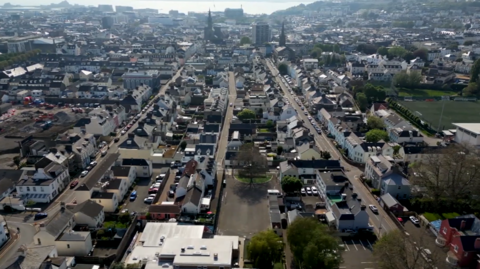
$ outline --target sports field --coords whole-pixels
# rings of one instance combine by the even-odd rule
[[[417,115],[423,120],[430,124],[434,129],[438,128],[443,102],[446,102],[441,123],[441,129],[450,129],[455,127],[451,124],[454,122],[459,123],[480,123],[480,102],[443,101],[425,102],[427,101],[399,101],[399,103],[409,109],[413,114],[417,111],[423,115]]]

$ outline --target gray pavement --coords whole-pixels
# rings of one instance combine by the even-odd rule
[[[4,263],[10,260],[15,254],[19,248],[23,245],[30,245],[33,241],[33,237],[36,233],[36,229],[33,225],[14,222],[7,219],[9,228],[14,229],[20,228],[20,232],[18,235],[18,239],[11,245],[7,247],[0,254],[0,268],[5,268]]]
[[[374,260],[372,252],[373,248],[373,242],[366,240],[355,240],[346,238],[343,239],[344,251],[342,254],[343,262],[339,268],[344,269],[371,269],[375,268],[376,263]]]
[[[383,209],[373,197],[368,190],[359,179],[359,176],[364,172],[354,166],[350,165],[342,159],[341,155],[324,133],[318,134],[308,119],[308,115],[304,115],[302,111],[294,99],[295,97],[291,95],[288,89],[280,78],[279,72],[270,59],[266,59],[266,64],[269,69],[284,92],[284,96],[288,99],[290,104],[295,108],[300,119],[304,120],[305,122],[304,126],[306,126],[314,136],[316,144],[321,150],[325,150],[330,152],[332,156],[332,159],[339,159],[342,165],[345,169],[347,175],[355,189],[355,191],[362,199],[366,205],[371,204],[376,205],[379,210],[379,214],[377,215],[370,211],[367,211],[370,217],[370,222],[375,228],[377,233],[394,230],[398,229]]]
[[[270,224],[267,194],[267,190],[272,188],[274,184],[273,180],[264,184],[255,184],[251,185],[237,181],[231,175],[231,169],[228,169],[226,175],[227,183],[222,196],[222,206],[218,223],[217,234],[222,235],[235,235],[250,238],[256,233],[270,228]]]

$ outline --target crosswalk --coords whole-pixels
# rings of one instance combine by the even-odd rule
[[[344,240],[343,243],[342,247],[344,248],[344,251],[372,251],[373,249],[372,242],[371,242],[368,240]]]

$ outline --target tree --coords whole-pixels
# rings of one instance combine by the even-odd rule
[[[277,155],[281,155],[283,151],[283,147],[282,146],[278,146],[277,149]]]
[[[356,101],[358,106],[361,111],[365,111],[366,110],[368,105],[368,101],[366,95],[363,93],[359,93],[357,94],[356,95]]]
[[[386,93],[384,89],[383,88],[379,86],[375,86],[369,83],[368,83],[362,87],[361,90],[365,95],[366,96],[368,101],[370,102],[379,101],[384,101],[386,97]]]
[[[36,204],[36,202],[32,200],[28,200],[25,205],[25,207],[31,207]]]
[[[281,261],[283,252],[283,242],[279,236],[272,230],[267,230],[258,233],[253,236],[247,246],[247,257],[252,261],[255,268],[267,268],[265,269],[273,268],[274,263]]]
[[[241,120],[246,120],[255,119],[256,117],[256,113],[254,111],[245,108],[240,112],[237,115],[237,117]]]
[[[187,145],[187,142],[186,141],[182,141],[179,147],[180,147],[181,150],[184,151]]]
[[[480,92],[478,84],[474,82],[470,83],[469,83],[467,87],[465,87],[462,91],[462,95],[465,97],[475,97],[479,96]]]
[[[126,213],[123,213],[119,215],[118,220],[120,223],[125,224],[129,223],[131,219],[130,215],[127,211]]]
[[[473,45],[473,41],[469,40],[467,41],[465,41],[463,45],[465,46],[469,46]]]
[[[432,262],[427,262],[422,256],[421,249],[417,248],[420,246],[424,246],[426,242],[427,238],[419,237],[412,238],[409,236],[404,234],[398,230],[394,230],[385,234],[377,241],[373,247],[373,255],[378,264],[378,268],[383,269],[415,269],[420,268],[431,269],[436,268]],[[436,255],[437,251],[436,249],[432,249],[432,255]],[[428,257],[435,261],[434,257]]]
[[[320,47],[315,46],[312,50],[311,49],[310,56],[313,58],[319,58],[322,54],[323,51],[322,50]]]
[[[288,65],[285,63],[280,63],[278,67],[278,70],[282,76],[287,75],[288,73]]]
[[[368,54],[372,54],[376,53],[378,48],[375,45],[371,44],[359,44],[357,47],[357,51],[364,52],[362,53]]]
[[[331,153],[328,151],[321,151],[321,158],[327,160],[331,159]]]
[[[477,82],[478,78],[479,80],[480,70],[480,59],[477,59],[474,63],[472,67],[471,66],[470,78],[470,82]]]
[[[412,53],[415,58],[419,57],[421,59],[425,61],[429,60],[428,59],[428,50],[424,48],[421,48],[416,50]]]
[[[382,130],[377,129],[373,129],[373,130],[368,131],[365,136],[366,141],[375,143],[381,140],[386,141],[386,143],[389,139],[387,132]]]
[[[96,236],[98,239],[102,238],[104,236],[105,232],[103,229],[101,229],[97,231]]]
[[[393,82],[393,84],[398,87],[414,89],[415,88],[419,85],[422,79],[422,76],[420,72],[417,72],[413,71],[409,73],[406,72],[406,71],[402,71],[394,75]]]
[[[327,225],[319,223],[317,219],[313,218],[298,218],[287,228],[287,240],[293,255],[300,268],[305,269],[319,269],[317,268],[329,269],[338,268],[341,262],[341,255],[337,238],[334,237],[332,232]]]
[[[388,54],[388,49],[386,47],[382,46],[378,48],[377,53],[383,56],[387,56]]]
[[[302,181],[298,178],[290,176],[284,176],[281,181],[282,190],[286,193],[291,194],[297,192],[299,192],[303,186],[303,185]]]
[[[266,127],[268,128],[272,128],[276,125],[275,124],[272,120],[268,120],[266,123]]]
[[[249,37],[243,36],[245,37],[242,37],[240,41],[240,45],[251,44],[251,41]]]
[[[241,146],[236,158],[237,163],[240,169],[239,174],[250,179],[251,184],[255,178],[261,176],[265,176],[266,172],[268,172],[268,163],[266,157],[260,153],[258,148],[251,143],[246,143]]]
[[[379,129],[381,130],[385,128],[385,125],[381,118],[374,116],[369,116],[367,119],[367,127],[369,130],[374,129]]]
[[[428,197],[431,197],[434,206],[440,208],[440,201],[441,199],[452,204],[470,195],[478,196],[480,190],[478,187],[480,184],[480,159],[474,148],[460,144],[456,144],[424,155],[421,160],[411,165],[411,177],[413,184],[424,187]]]
[[[20,167],[20,164],[21,160],[20,156],[15,156],[13,159],[14,164],[18,167],[16,168]]]
[[[388,52],[389,58],[399,57],[403,57],[407,52],[408,51],[404,48],[399,46],[395,46],[388,49]]]

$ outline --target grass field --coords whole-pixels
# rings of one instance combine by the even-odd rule
[[[251,183],[256,184],[265,183],[271,180],[272,176],[268,174],[262,177],[259,177],[253,178],[253,183],[250,178],[244,177],[237,174],[236,176],[235,174],[235,178],[240,181],[244,183]]]
[[[425,212],[423,215],[425,218],[431,222],[439,219],[444,220],[442,219],[447,219],[454,218],[460,216],[459,214],[455,212],[449,213],[444,213],[440,214],[436,213]]]
[[[441,129],[450,129],[455,128],[451,123],[480,123],[480,102],[439,101],[432,102],[418,101],[414,101],[410,102],[406,101],[400,101],[399,103],[409,109],[413,114],[417,111],[422,114],[420,118],[430,124],[434,129],[438,128],[438,125],[442,109],[443,102],[446,102],[441,123]]]
[[[404,96],[421,97],[434,97],[449,96],[453,96],[457,95],[457,92],[449,91],[436,90],[424,89],[409,89],[402,88],[399,92],[399,96],[404,97]]]

